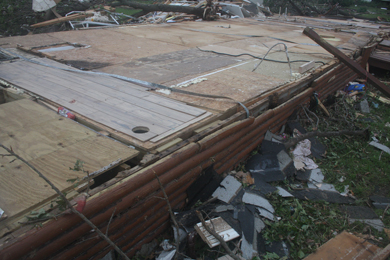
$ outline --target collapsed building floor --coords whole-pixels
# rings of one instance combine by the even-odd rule
[[[186,204],[188,187],[210,166],[219,174],[226,172],[243,160],[263,141],[266,131],[277,132],[298,106],[307,102],[315,91],[321,100],[358,77],[357,73],[301,32],[309,25],[324,39],[364,67],[370,57],[366,50],[371,50],[379,38],[389,33],[390,29],[362,22],[354,23],[334,20],[295,18],[287,21],[283,19],[242,19],[211,22],[186,22],[174,24],[123,26],[4,38],[0,38],[0,43],[3,60],[0,64],[0,75],[2,87],[0,111],[1,125],[0,141],[40,170],[72,200],[87,191],[88,197],[83,213],[103,232],[129,256],[160,234],[170,225],[166,201],[159,199],[162,195],[156,176],[161,180],[173,208],[178,210]],[[11,157],[2,157],[0,200],[1,208],[7,216],[0,221],[1,243],[1,259],[19,259],[26,257],[33,259],[99,259],[110,251],[111,247],[92,232],[90,227],[74,214],[62,214],[36,228],[27,216],[31,212],[50,212],[56,197],[54,191],[22,162],[15,162]],[[75,121],[56,115],[60,106],[75,114]],[[70,171],[77,161],[84,161],[84,169]],[[69,179],[76,179],[76,186]]]

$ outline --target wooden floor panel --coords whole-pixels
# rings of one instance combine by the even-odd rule
[[[8,147],[12,147],[13,151],[34,166],[41,172],[62,191],[73,190],[73,184],[66,180],[87,177],[84,173],[68,169],[74,166],[77,160],[84,161],[84,169],[90,173],[94,172],[116,161],[124,162],[137,156],[139,152],[120,143],[98,134],[69,119],[63,117],[31,100],[24,99],[0,105],[0,143]],[[0,206],[10,218],[27,213],[33,208],[54,199],[56,193],[50,186],[24,163],[9,156],[0,157]],[[8,154],[5,150],[1,149],[0,154]]]
[[[144,88],[122,80],[100,75],[92,76],[47,67],[25,61],[0,64],[0,77],[15,85],[42,97],[46,98],[75,112],[142,141],[157,140],[160,135],[165,137],[178,131],[189,125],[197,122],[204,118],[206,111],[151,93]],[[134,133],[134,127],[145,127],[150,130],[145,133]]]

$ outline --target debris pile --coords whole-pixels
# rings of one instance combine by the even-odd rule
[[[325,259],[343,257],[347,249],[355,255],[378,255],[385,254],[384,250],[366,241],[368,239],[377,239],[371,234],[371,230],[389,232],[383,221],[383,217],[378,216],[372,208],[360,204],[348,185],[342,185],[346,177],[340,176],[337,185],[324,182],[326,175],[321,167],[321,159],[327,157],[327,147],[315,136],[310,136],[305,129],[317,130],[319,125],[307,115],[316,115],[308,108],[303,106],[301,111],[290,118],[279,134],[267,132],[261,145],[244,164],[224,176],[218,175],[210,165],[202,174],[187,190],[188,203],[185,211],[174,213],[180,230],[173,227],[175,236],[179,241],[180,246],[171,249],[170,253],[158,251],[158,259],[171,260],[177,251],[179,259],[195,259],[199,256],[196,245],[201,240],[210,259],[252,259],[256,257],[268,259],[292,259],[299,258],[316,259],[320,256]],[[316,244],[317,251],[310,255],[302,251],[292,252],[292,245],[300,242],[289,234],[276,239],[270,236],[271,231],[285,220],[296,219],[296,224],[289,227],[304,233],[313,228],[308,224],[301,225],[300,218],[313,218],[313,224],[327,225],[327,216],[322,216],[318,220],[314,220],[321,212],[306,212],[302,205],[308,202],[318,202],[309,210],[314,210],[322,205],[333,205],[345,216],[344,225],[364,225],[369,234],[351,233],[338,229],[333,230],[329,241],[319,248],[320,244]],[[350,126],[357,122],[348,109],[355,108],[357,112],[366,109],[360,104],[365,100],[370,107],[373,103],[368,100],[365,85],[361,83],[351,82],[344,90],[331,97],[329,108],[326,113],[316,100],[318,95],[314,94],[310,109],[327,116],[343,109],[343,113],[349,112],[342,125]],[[387,210],[390,205],[390,199],[382,196],[370,196],[372,206]],[[349,249],[355,241],[360,241],[373,250]],[[290,215],[281,215],[280,207],[289,207]],[[336,243],[341,243],[342,250],[331,250],[330,247]],[[314,239],[305,236],[306,243],[313,245]],[[337,213],[330,211],[330,218]],[[308,122],[305,127],[299,122]],[[290,145],[295,138],[295,144]],[[327,127],[332,127],[329,122]],[[285,201],[281,204],[275,203]],[[310,120],[305,120],[302,116]]]
[[[262,1],[257,0],[232,2],[227,3],[223,2],[203,1],[172,1],[168,0],[162,4],[157,2],[154,4],[146,4],[134,1],[121,1],[112,3],[111,6],[102,6],[98,8],[92,8],[85,11],[75,11],[69,12],[63,17],[56,12],[56,1],[50,0],[51,1],[34,0],[32,9],[36,12],[52,12],[56,14],[57,18],[44,22],[31,25],[32,28],[36,28],[56,24],[63,22],[69,22],[71,29],[83,28],[87,28],[95,26],[109,26],[133,23],[171,23],[189,20],[215,20],[221,18],[233,18],[256,17],[264,18],[267,15],[272,15],[269,9],[264,7]],[[115,12],[115,7],[122,7],[131,8],[134,10],[142,10],[131,15]]]

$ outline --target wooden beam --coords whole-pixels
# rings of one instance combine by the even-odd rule
[[[322,38],[313,30],[308,27],[302,32],[309,37],[318,44],[326,50],[335,56],[346,65],[351,69],[362,77],[367,78],[368,82],[370,83],[388,97],[390,97],[390,88],[385,85],[372,75],[362,68],[360,64],[353,60],[348,57],[343,53],[335,47],[331,45]]]
[[[368,61],[372,52],[377,45],[377,43],[374,44],[370,46],[365,46],[362,51],[362,56],[361,54],[362,58],[361,63],[362,68],[365,68]]]
[[[47,26],[63,22],[70,21],[76,19],[83,18],[91,16],[93,16],[93,13],[87,13],[83,14],[78,14],[70,15],[65,17],[57,18],[43,22],[31,25],[32,28],[36,28],[40,27]]]

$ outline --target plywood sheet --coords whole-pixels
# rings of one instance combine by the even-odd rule
[[[122,144],[100,135],[84,127],[69,119],[60,116],[54,112],[28,99],[24,99],[0,105],[0,143],[8,147],[12,147],[13,151],[34,166],[62,191],[73,189],[73,184],[66,180],[77,178],[81,179],[85,177],[84,173],[70,170],[69,168],[74,166],[77,160],[83,161],[85,170],[91,173],[100,169],[115,161],[126,161],[138,155],[137,151]],[[25,164],[11,156],[0,157],[0,206],[10,218],[28,212],[35,207],[53,199],[56,194],[49,185]],[[5,150],[1,149],[0,154],[7,154]]]
[[[0,77],[11,83],[63,106],[75,112],[142,141],[146,141],[158,136],[176,129],[180,129],[189,122],[196,123],[206,111],[186,105],[177,101],[171,100],[149,92],[145,88],[117,79],[99,75],[88,75],[51,68],[24,61],[0,64]],[[133,131],[134,127],[146,127],[149,131],[140,134]]]

